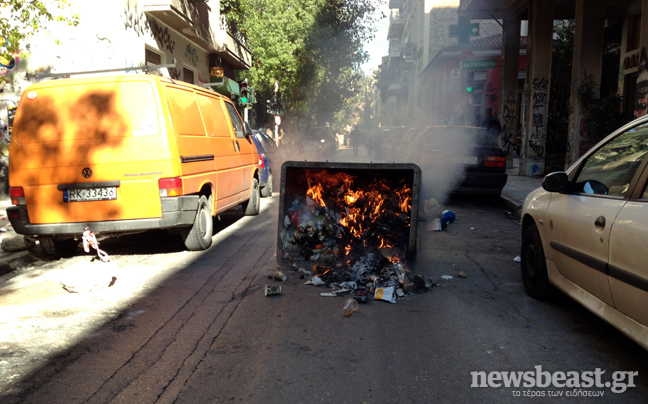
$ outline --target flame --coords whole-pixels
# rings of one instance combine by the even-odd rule
[[[340,239],[344,241],[345,247],[340,246],[340,251],[344,248],[344,257],[352,254],[353,246],[360,246],[367,247],[372,245],[380,249],[388,248],[393,249],[395,240],[390,233],[390,225],[394,226],[394,220],[401,226],[410,226],[409,222],[402,223],[403,218],[394,212],[410,213],[412,208],[412,190],[402,180],[397,187],[384,179],[375,179],[368,184],[364,182],[362,186],[354,187],[354,176],[344,172],[331,173],[326,170],[307,170],[305,175],[308,186],[306,194],[314,202],[333,211],[339,216],[338,224],[345,229],[340,234]],[[402,261],[398,254],[387,258],[393,263]],[[362,240],[361,244],[353,243],[353,240]]]

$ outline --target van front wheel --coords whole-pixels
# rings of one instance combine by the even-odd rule
[[[211,204],[211,199],[209,199],[202,194],[199,199],[198,209],[196,215],[193,225],[191,227],[182,229],[181,234],[186,248],[191,251],[200,251],[208,249],[212,243],[213,229],[213,222]]]
[[[260,210],[260,188],[258,179],[254,178],[253,180],[253,184],[251,192],[250,199],[243,204],[244,212],[245,216],[254,216],[259,214]]]

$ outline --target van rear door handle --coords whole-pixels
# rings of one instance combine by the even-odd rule
[[[234,150],[237,152],[240,152],[240,147],[238,143],[238,141],[233,141]]]

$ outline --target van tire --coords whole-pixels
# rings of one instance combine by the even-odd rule
[[[68,239],[61,240],[52,238],[39,238],[39,242],[41,249],[46,256],[51,259],[57,260],[63,258],[68,258],[73,256],[79,245],[79,241],[72,238]]]
[[[211,198],[201,195],[199,199],[198,209],[192,226],[181,230],[181,234],[185,247],[190,251],[200,251],[205,250],[211,246],[213,233],[213,221],[211,205]]]
[[[265,197],[264,198],[273,196],[272,195],[273,189],[272,181],[273,181],[272,173],[269,173],[267,181],[266,186],[264,187],[260,190],[261,194],[261,197]]]
[[[254,178],[250,198],[249,200],[243,203],[243,207],[245,216],[254,216],[259,214],[260,210],[260,194],[259,183],[258,179]]]

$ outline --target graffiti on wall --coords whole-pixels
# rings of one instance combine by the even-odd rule
[[[516,120],[517,98],[515,92],[508,92],[505,98],[501,117],[502,129],[499,139],[499,147],[508,154],[511,148],[516,146],[513,137],[516,131]]]
[[[192,47],[192,46],[188,44],[185,51],[185,58],[189,61],[196,67],[197,67],[198,63],[198,57],[196,49]]]
[[[545,77],[533,78],[532,88],[530,133],[528,142],[531,159],[541,159],[544,157],[545,121],[545,106],[548,101],[548,92],[549,82]]]

